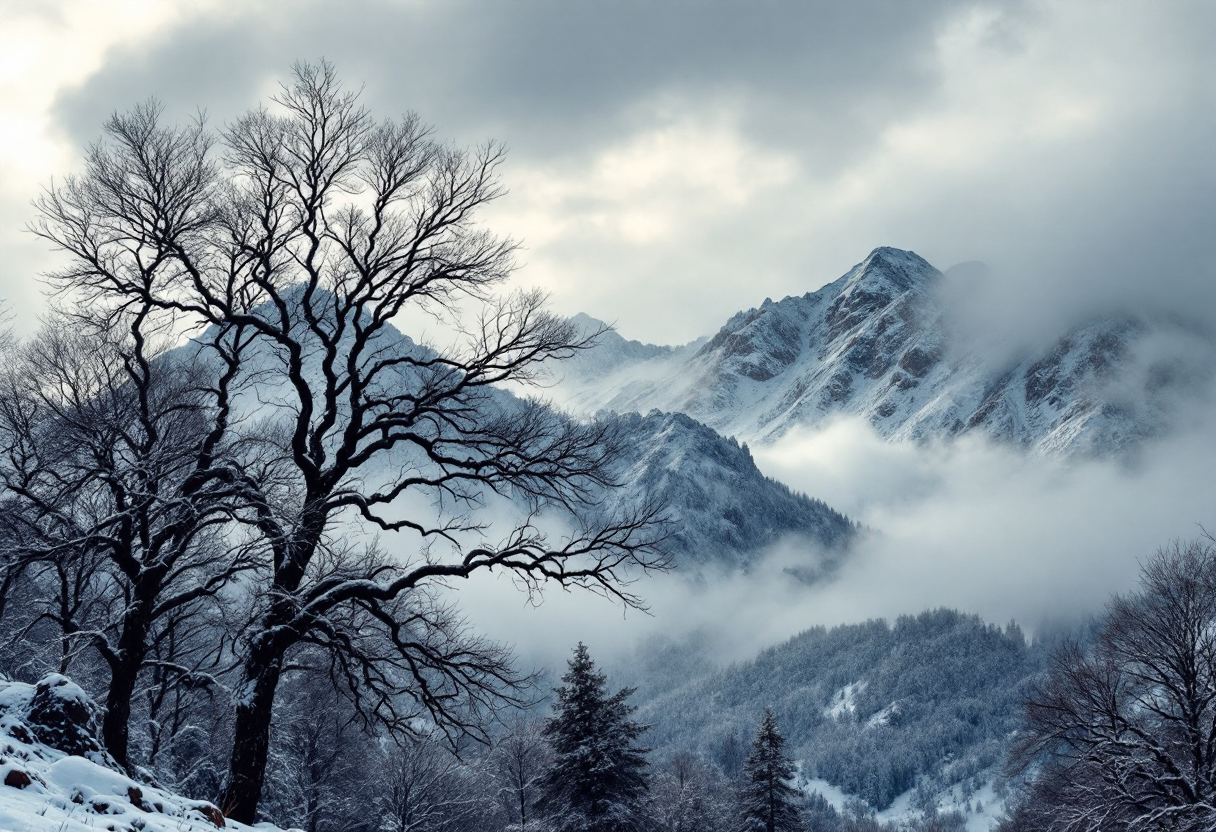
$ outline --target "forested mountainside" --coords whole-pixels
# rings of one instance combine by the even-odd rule
[[[841,278],[815,291],[734,314],[714,336],[676,349],[639,344],[608,333],[600,345],[563,366],[559,392],[572,407],[590,412],[605,408],[617,411],[661,409],[689,414],[725,434],[752,441],[773,441],[797,426],[815,426],[839,415],[861,415],[882,435],[894,439],[949,437],[973,431],[1050,455],[1112,455],[1171,428],[1183,400],[1208,387],[1216,369],[1216,341],[1201,328],[1175,318],[1138,316],[1110,317],[1086,321],[1044,346],[999,365],[982,357],[954,336],[942,291],[943,273],[913,252],[879,247]],[[587,330],[599,325],[591,318],[578,319]]]
[[[764,707],[771,707],[788,739],[788,750],[812,789],[836,790],[865,801],[873,809],[881,811],[912,790],[914,805],[960,808],[982,793],[992,799],[1011,735],[1021,721],[1020,702],[1029,681],[1044,668],[1048,651],[1042,642],[1028,642],[1016,624],[1001,628],[959,611],[941,609],[899,617],[893,624],[882,620],[806,631],[743,662],[716,668],[710,646],[656,642],[641,649],[628,681],[637,686],[638,718],[652,726],[647,738],[659,754],[687,750],[716,761],[728,775],[735,773]]]

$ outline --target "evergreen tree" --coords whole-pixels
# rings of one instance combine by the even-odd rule
[[[784,832],[803,829],[797,802],[800,793],[788,782],[794,777],[794,762],[782,752],[785,738],[778,732],[775,719],[770,709],[766,708],[762,722],[743,767],[743,784],[739,794],[740,826],[741,832]]]
[[[558,697],[554,715],[543,728],[555,756],[541,779],[541,796],[536,807],[550,818],[551,828],[559,832],[629,832],[643,828],[642,800],[647,790],[645,749],[636,742],[646,727],[630,719],[635,708],[625,702],[634,690],[628,687],[608,696],[605,675],[597,671],[585,645],[579,643],[562,679],[564,684],[555,690]]]

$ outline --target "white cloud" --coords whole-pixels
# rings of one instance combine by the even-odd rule
[[[1097,460],[1068,464],[1026,455],[1017,449],[966,438],[947,445],[885,444],[857,422],[842,421],[821,431],[796,435],[753,453],[764,470],[849,512],[877,531],[846,564],[836,581],[815,591],[804,606],[811,619],[823,623],[902,614],[936,606],[955,607],[1000,623],[1014,618],[1030,627],[1044,619],[1096,612],[1113,592],[1128,590],[1135,583],[1140,561],[1171,539],[1196,536],[1202,523],[1211,528],[1216,512],[1206,485],[1216,454],[1212,425],[1151,444],[1137,465]]]
[[[545,288],[565,312],[591,311],[607,319],[637,319],[640,297],[650,295],[646,307],[663,318],[663,340],[692,339],[701,325],[719,311],[711,293],[688,297],[689,283],[697,274],[703,285],[728,278],[729,260],[722,257],[721,244],[731,245],[728,234],[712,241],[712,232],[736,222],[739,214],[755,211],[798,177],[798,162],[792,155],[770,152],[752,143],[738,127],[737,116],[725,112],[709,119],[689,113],[668,117],[590,155],[509,167],[505,178],[511,192],[492,215],[492,223],[526,244],[520,282]],[[715,311],[690,321],[690,308],[708,304]],[[717,257],[718,265],[704,269],[706,259]]]
[[[35,275],[52,267],[55,261],[45,244],[22,231],[32,217],[30,203],[55,174],[60,177],[78,167],[79,149],[64,135],[52,114],[57,95],[82,82],[101,67],[112,49],[142,42],[182,19],[210,10],[218,3],[208,0],[169,4],[152,0],[109,0],[103,4],[86,0],[25,1],[0,5],[0,133],[5,139],[0,144],[0,297],[22,313],[13,317],[18,328],[32,328],[37,316],[29,313],[41,307]],[[132,102],[114,102],[115,110]]]

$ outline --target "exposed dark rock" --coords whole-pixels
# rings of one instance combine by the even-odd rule
[[[13,768],[5,776],[4,785],[19,789],[23,789],[31,785],[32,781],[28,773],[20,769]]]
[[[97,721],[97,706],[88,699],[81,689],[65,677],[53,673],[37,683],[25,720],[38,742],[71,755],[83,756],[104,753],[94,731]]]
[[[903,354],[898,364],[900,368],[914,377],[921,378],[940,360],[940,353],[927,350],[919,346],[914,346]]]
[[[226,825],[225,817],[219,808],[209,803],[200,803],[193,806],[193,811],[197,812],[208,821],[218,828],[224,828]]]

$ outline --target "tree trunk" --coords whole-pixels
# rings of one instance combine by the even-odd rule
[[[244,663],[243,681],[235,710],[234,737],[221,809],[226,816],[238,822],[252,825],[255,821],[268,758],[269,740],[275,695],[281,673],[283,657],[294,642],[295,636],[283,636],[281,628],[294,617],[295,609],[290,597],[298,588],[306,567],[324,531],[327,512],[314,508],[322,502],[310,491],[306,496],[301,526],[305,531],[275,556],[275,577],[271,597],[278,597],[260,623],[260,634],[250,648]]]
[[[102,725],[102,742],[109,754],[126,770],[130,771],[129,750],[129,728],[132,698],[147,650],[147,637],[150,627],[152,601],[137,596],[124,615],[123,625],[118,644],[116,659],[110,663],[111,677],[106,700],[106,709]]]
[[[127,651],[120,651],[118,661],[113,668],[105,705],[106,709],[102,726],[102,742],[106,749],[119,765],[129,771],[129,724],[131,712],[131,703],[142,659],[142,655],[133,659]]]
[[[226,817],[251,826],[255,821],[267,764],[273,703],[281,671],[281,654],[265,651],[266,655],[254,651],[246,663],[241,695],[235,710],[234,738],[228,773],[228,780],[221,802],[221,807]]]

